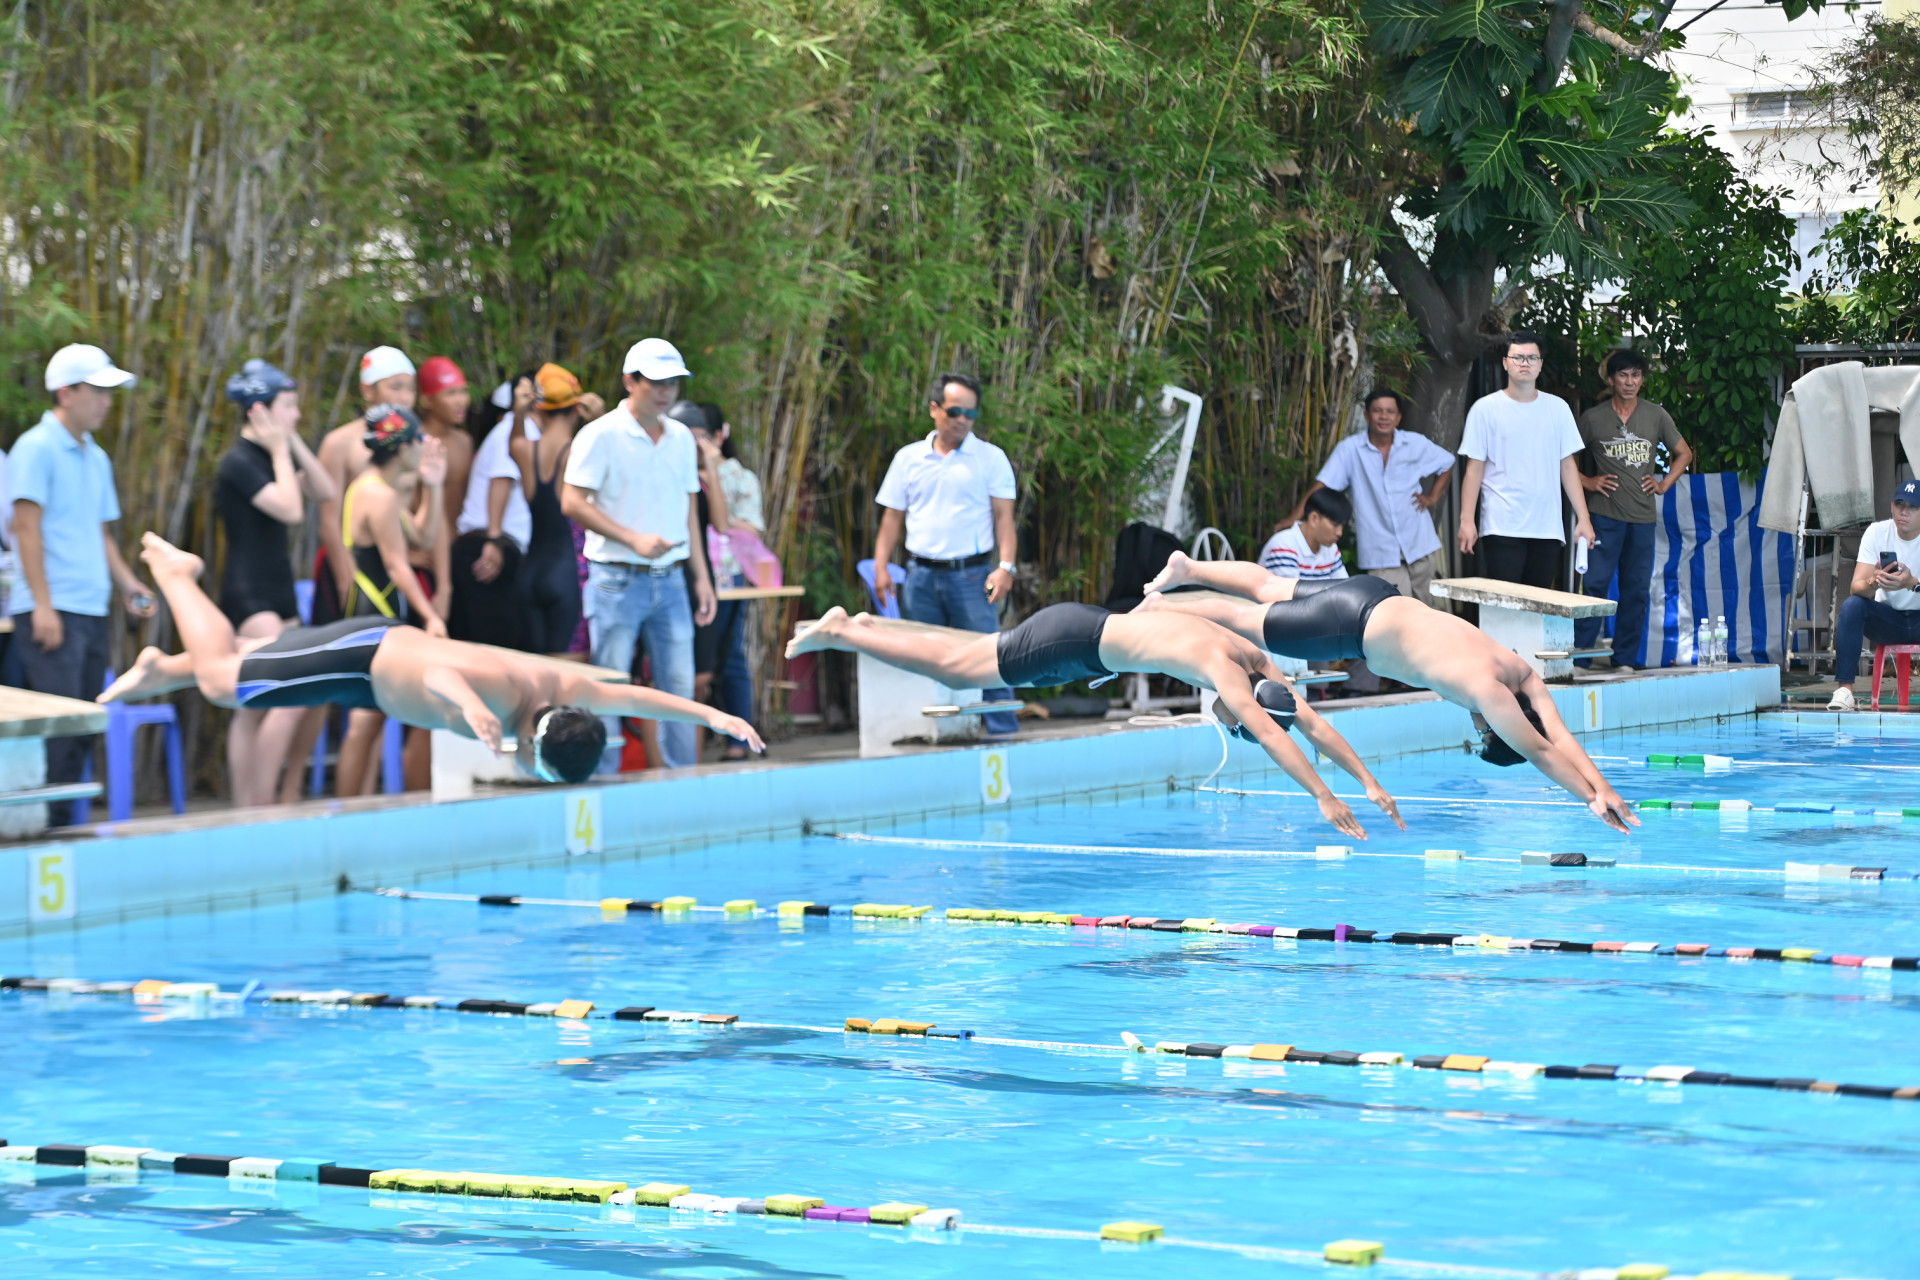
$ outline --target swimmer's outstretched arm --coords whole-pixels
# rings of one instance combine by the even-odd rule
[[[1357,839],[1366,840],[1366,831],[1348,805],[1334,794],[1289,736],[1254,699],[1244,671],[1238,664],[1222,661],[1216,666],[1210,664],[1200,669],[1230,711],[1257,740],[1275,764],[1317,800],[1322,817],[1343,833]]]
[[[745,742],[754,751],[763,752],[766,746],[751,724],[711,706],[642,686],[617,685],[562,672],[555,698],[559,703],[578,706],[595,713],[703,725],[714,731]]]
[[[1527,719],[1507,687],[1492,681],[1484,696],[1473,699],[1481,715],[1494,731],[1532,764],[1582,802],[1607,825],[1623,833],[1640,823],[1629,805],[1602,776],[1556,712],[1549,689],[1534,675],[1521,687],[1549,735],[1543,739]]]
[[[1389,816],[1401,831],[1406,830],[1406,824],[1397,810],[1397,803],[1370,772],[1350,745],[1323,716],[1312,710],[1303,698],[1298,700],[1295,715],[1295,727],[1325,755],[1362,785],[1369,800]]]

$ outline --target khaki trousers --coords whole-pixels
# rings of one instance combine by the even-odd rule
[[[1436,607],[1431,592],[1431,585],[1438,569],[1441,551],[1437,550],[1421,560],[1411,564],[1404,562],[1397,567],[1364,570],[1368,575],[1382,578],[1394,584],[1402,593],[1419,600],[1430,607]]]

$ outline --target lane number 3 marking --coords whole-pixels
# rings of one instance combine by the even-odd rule
[[[1009,800],[1011,792],[1007,753],[1000,749],[985,751],[981,756],[981,793],[984,804],[1001,804]]]

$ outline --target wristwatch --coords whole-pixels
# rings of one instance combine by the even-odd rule
[[[1017,571],[1016,566],[1013,562],[1003,560],[998,562],[998,569],[1012,575],[1016,575]]]

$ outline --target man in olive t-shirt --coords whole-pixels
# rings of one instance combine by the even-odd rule
[[[1613,396],[1579,416],[1578,427],[1587,448],[1581,456],[1582,481],[1597,541],[1589,553],[1584,592],[1605,599],[1618,570],[1619,586],[1613,645],[1613,669],[1627,670],[1646,630],[1657,516],[1657,498],[1673,486],[1691,463],[1693,453],[1664,409],[1640,398],[1648,362],[1634,350],[1615,350],[1604,366]],[[1593,648],[1603,621],[1597,617],[1575,621],[1575,641],[1578,648]],[[1664,445],[1669,459],[1664,475],[1657,465],[1657,450]]]

